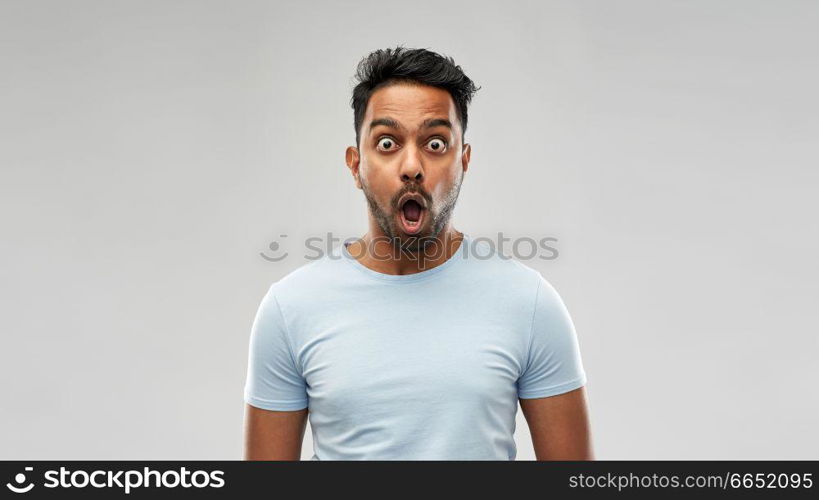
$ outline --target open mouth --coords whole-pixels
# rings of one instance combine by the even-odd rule
[[[406,199],[400,206],[399,215],[400,223],[404,232],[411,235],[418,233],[420,230],[424,221],[427,210],[425,208],[421,198],[413,196]]]

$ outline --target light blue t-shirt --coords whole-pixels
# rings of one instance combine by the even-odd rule
[[[313,435],[314,460],[514,460],[517,452],[513,436],[519,398],[540,398],[568,392],[587,383],[572,321],[558,293],[536,270],[493,252],[488,243],[465,236],[458,251],[443,264],[423,272],[406,275],[388,275],[371,270],[354,259],[343,245],[319,259],[299,268],[272,285],[260,304],[250,335],[249,361],[244,398],[249,405],[268,410],[298,410],[307,407]]]

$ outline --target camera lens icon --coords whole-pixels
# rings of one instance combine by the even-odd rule
[[[16,493],[26,493],[34,487],[34,483],[30,483],[26,485],[22,484],[26,482],[26,475],[23,473],[19,473],[15,475],[15,481],[17,485],[11,483],[7,483],[7,487],[12,491]],[[33,471],[33,467],[25,467],[25,471],[29,472]]]

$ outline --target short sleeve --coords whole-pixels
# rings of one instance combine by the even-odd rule
[[[244,390],[244,401],[250,405],[267,410],[290,411],[302,409],[308,407],[308,397],[306,391],[306,384],[296,364],[283,316],[274,292],[274,287],[270,288],[260,304],[253,323],[250,336],[247,375]]]
[[[586,375],[582,363],[577,337],[572,320],[559,294],[543,277],[538,274],[539,281],[535,301],[535,308],[533,312],[527,361],[518,382],[518,396],[522,399],[540,398],[557,395],[577,389],[586,384]]]

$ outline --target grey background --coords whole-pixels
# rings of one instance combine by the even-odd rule
[[[397,44],[426,47],[452,56],[482,88],[474,99],[467,138],[474,151],[455,217],[456,227],[473,235],[556,236],[559,259],[528,261],[558,288],[575,320],[586,368],[596,451],[600,459],[816,459],[819,446],[817,379],[817,175],[819,2],[669,1],[460,2],[4,1],[0,2],[0,405],[0,459],[233,459],[241,457],[244,383],[249,326],[268,285],[304,262],[298,239],[332,232],[346,238],[366,231],[365,204],[344,166],[344,148],[355,141],[349,100],[354,66],[368,51]],[[519,460],[534,457],[524,419],[518,414]],[[291,255],[276,264],[259,256],[277,238]],[[308,428],[303,457],[313,451]]]

